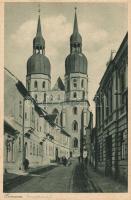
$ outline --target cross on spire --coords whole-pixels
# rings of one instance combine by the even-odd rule
[[[40,7],[40,2],[38,5],[38,11],[40,17],[40,10],[41,12]]]

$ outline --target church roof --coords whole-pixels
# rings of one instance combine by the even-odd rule
[[[56,82],[53,88],[53,90],[58,90],[65,91],[65,87],[63,82],[61,78],[59,77]]]

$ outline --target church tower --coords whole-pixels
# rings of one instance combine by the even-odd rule
[[[88,126],[89,116],[89,105],[90,107],[88,100],[88,82],[87,67],[88,65],[86,56],[83,54],[82,49],[82,38],[79,32],[77,18],[76,8],[75,7],[74,25],[73,32],[70,38],[70,54],[66,57],[65,64],[65,99],[66,103],[65,108],[65,128],[67,132],[71,135],[70,146],[70,155],[76,157],[77,157],[83,154],[83,138],[85,137],[86,133],[86,127]]]
[[[51,84],[51,75],[50,77],[51,72],[51,68],[49,59],[45,56],[45,41],[42,35],[41,25],[40,14],[38,18],[37,32],[35,37],[33,41],[33,55],[28,59],[27,64],[27,68],[26,85],[28,90],[31,95],[36,101],[38,103],[44,103],[46,100],[46,92],[50,90]]]
[[[87,60],[86,56],[82,53],[82,38],[79,32],[78,27],[77,16],[76,12],[76,8],[75,7],[75,11],[74,24],[73,33],[70,38],[70,53],[67,57],[65,61],[65,84],[66,100],[83,100],[88,99],[88,85],[87,66]]]

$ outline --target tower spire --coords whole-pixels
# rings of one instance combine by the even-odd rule
[[[39,53],[43,53],[41,54],[45,53],[45,41],[42,35],[41,25],[40,14],[40,3],[38,6],[38,20],[37,29],[36,36],[33,41],[33,53],[37,53],[35,52]]]
[[[77,15],[77,11],[76,13],[77,7],[75,7],[75,11],[74,24],[73,34],[77,34],[79,32],[78,29]]]
[[[75,7],[75,11],[74,22],[73,33],[70,38],[70,51],[72,52],[76,51],[74,52],[81,52],[82,50],[82,38],[80,34],[78,29],[77,14],[76,9],[77,11],[77,7]]]
[[[41,27],[40,14],[40,4],[39,2],[38,9],[38,21],[37,30],[37,34],[35,35],[42,36]]]

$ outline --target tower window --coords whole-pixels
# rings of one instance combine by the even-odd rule
[[[45,87],[45,81],[43,81],[42,86],[44,89]]]
[[[34,83],[34,88],[37,88],[38,87],[37,82],[36,80]]]
[[[82,80],[81,82],[81,86],[83,89],[84,85],[84,80]]]
[[[78,87],[77,86],[77,80],[75,79],[74,78],[73,83],[74,88]]]
[[[73,124],[73,131],[78,131],[78,125],[77,121],[74,121]]]
[[[76,116],[77,112],[77,107],[74,107],[73,110],[73,112]]]
[[[73,97],[76,98],[77,98],[77,94],[78,93],[74,92]]]

